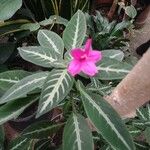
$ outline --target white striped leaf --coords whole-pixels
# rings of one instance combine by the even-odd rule
[[[33,145],[33,140],[21,137],[20,135],[19,137],[18,137],[10,142],[10,143],[8,147],[9,150],[31,150],[31,145],[33,148],[32,143]]]
[[[123,62],[118,61],[114,59],[106,58],[106,57],[102,59],[97,67],[99,71],[99,73],[95,76],[98,78],[102,80],[110,80],[121,79],[125,77],[130,71],[132,68],[132,66],[130,64]]]
[[[16,99],[23,97],[24,97],[30,92],[37,88],[43,87],[42,86],[48,74],[48,72],[38,72],[40,73],[36,73],[32,75],[26,77],[21,80],[12,86],[0,99],[0,104],[2,104],[10,101]]]
[[[136,112],[141,121],[144,122],[150,121],[150,104],[147,104],[146,107],[142,107],[136,110],[138,111]]]
[[[62,40],[60,36],[53,32],[48,30],[39,30],[38,35],[37,37],[39,42],[42,47],[46,47],[50,49],[50,51],[52,51],[56,53],[60,58],[63,58],[64,46],[63,40]]]
[[[92,135],[86,121],[85,122],[85,118],[79,114],[75,114],[73,113],[68,120],[66,125],[64,129],[63,138],[63,150],[93,150],[94,148],[93,140],[92,139]]]
[[[116,112],[100,95],[89,93],[88,94],[84,87],[79,81],[78,84],[78,88],[81,94],[85,110],[87,115],[94,125],[95,126],[97,130],[111,146],[113,149],[124,150],[133,150],[135,149],[134,146],[132,139],[124,124],[119,116]]]
[[[57,106],[66,96],[70,91],[73,85],[73,79],[68,73],[66,69],[61,69],[57,70],[52,70],[48,76],[46,80],[43,88],[42,91],[40,100],[39,105],[37,117],[38,117],[45,113],[49,111],[53,108]]]
[[[31,74],[31,73],[26,71],[20,70],[10,70],[12,71],[8,71],[0,73],[0,89],[4,90],[4,91],[8,90],[11,86],[15,84],[25,77]]]
[[[74,48],[81,47],[81,46],[86,35],[86,20],[84,15],[82,11],[78,10],[71,19],[67,25],[67,26],[64,31],[63,34],[63,39],[65,46],[65,48],[69,51]]]
[[[102,52],[102,56],[105,57],[112,58],[110,59],[115,59],[119,61],[122,61],[124,57],[124,53],[120,50],[110,49],[101,51]]]
[[[18,48],[19,52],[19,53],[23,59],[24,59],[35,64],[40,66],[49,68],[52,67],[63,67],[65,66],[63,62],[63,59],[59,56],[56,54],[54,50],[46,47],[36,46],[31,46],[27,47],[22,47]]]
[[[57,132],[64,124],[65,123],[57,124],[52,124],[51,122],[45,121],[41,121],[43,122],[38,122],[31,125],[24,130],[21,134],[23,137],[33,139],[38,139],[47,138]]]
[[[1,106],[0,107],[0,125],[6,122],[19,116],[24,110],[26,108],[30,105],[37,100],[39,99],[36,96],[32,97],[34,96],[30,97],[29,97],[15,100],[7,103]]]

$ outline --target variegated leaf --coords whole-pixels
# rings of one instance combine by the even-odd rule
[[[8,148],[10,150],[31,150],[31,145],[33,148],[32,144],[33,140],[21,137],[20,135],[19,137],[18,137],[10,142]]]
[[[101,62],[100,60],[100,62],[97,68],[98,68],[99,72],[96,76],[98,78],[102,80],[108,80],[121,79],[125,77],[130,71],[132,68],[132,66],[130,64],[123,62],[118,61],[114,59],[107,58],[103,58]]]
[[[63,150],[93,150],[94,148],[93,140],[92,139],[92,135],[86,121],[85,122],[85,118],[79,114],[75,114],[73,113],[70,117],[64,129],[63,138]]]
[[[30,97],[19,99],[9,102],[8,103],[1,106],[0,109],[0,125],[6,122],[19,116],[25,109],[26,108],[30,105],[37,100],[38,100],[38,97],[37,96],[33,96],[31,97]]]
[[[39,30],[38,35],[37,37],[39,42],[42,47],[46,47],[50,49],[51,53],[52,51],[56,53],[62,60],[63,56],[64,48],[64,44],[60,36],[53,32],[48,30]]]
[[[110,49],[101,51],[102,52],[102,56],[105,57],[112,58],[110,59],[115,59],[119,61],[122,61],[124,57],[124,53],[120,50]]]
[[[45,113],[49,111],[53,108],[57,106],[65,97],[70,91],[73,85],[73,79],[68,73],[66,69],[60,69],[58,70],[52,70],[48,76],[46,80],[42,91],[40,100],[39,105],[37,117],[38,117]]]
[[[10,70],[12,71],[8,71],[0,73],[0,89],[4,90],[4,91],[8,90],[11,86],[15,84],[25,77],[31,74],[31,73],[26,71],[20,70]]]
[[[115,111],[103,98],[96,94],[88,93],[87,92],[81,82],[78,82],[78,88],[81,94],[85,110],[87,115],[94,125],[95,126],[97,130],[111,146],[113,149],[124,150],[135,150],[135,148],[132,139],[125,126],[118,114]]]
[[[81,46],[86,35],[86,20],[84,15],[82,11],[78,10],[71,19],[67,25],[67,26],[64,31],[63,35],[63,39],[65,46],[65,48],[69,51],[74,48],[81,47]]]
[[[26,77],[21,80],[12,86],[0,99],[0,104],[2,104],[10,101],[16,99],[23,97],[24,97],[30,92],[35,89],[39,87],[43,87],[42,86],[48,74],[48,72],[38,72],[40,73],[36,73],[32,75]]]
[[[31,125],[26,128],[21,134],[23,137],[31,139],[38,139],[47,138],[55,133],[62,127],[63,127],[64,123],[56,124],[52,124],[51,122],[45,121],[40,121],[42,122],[38,122]]]
[[[40,66],[49,68],[52,67],[65,67],[65,65],[63,61],[63,59],[56,54],[54,50],[46,47],[36,46],[30,46],[28,47],[22,47],[18,48],[20,54],[22,58],[28,61]]]

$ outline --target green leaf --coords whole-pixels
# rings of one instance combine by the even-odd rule
[[[58,56],[53,49],[45,48],[47,47],[35,46],[31,46],[27,47],[22,47],[18,48],[20,54],[22,58],[28,61],[40,66],[49,68],[52,67],[65,67],[65,62],[64,64],[63,59]]]
[[[111,33],[111,36],[117,36],[120,31],[123,32],[124,29],[128,28],[131,24],[131,22],[129,21],[123,21],[121,22],[116,25]]]
[[[93,150],[94,148],[93,140],[92,139],[92,135],[86,121],[85,122],[85,118],[79,114],[77,114],[73,113],[68,120],[66,125],[64,129],[63,138],[63,150]]]
[[[20,70],[10,70],[12,71],[8,71],[0,73],[0,86],[1,84],[0,89],[1,89],[5,91],[7,90],[12,86],[17,83],[22,79],[27,76],[31,74],[31,73],[26,71]]]
[[[30,139],[25,138],[21,137],[17,137],[17,138],[11,141],[8,147],[9,150],[31,150],[32,142],[34,142]]]
[[[0,136],[1,134],[0,139],[0,150],[1,150],[5,140],[5,134],[3,126],[0,126]]]
[[[150,146],[150,127],[147,127],[145,131],[144,132],[144,133],[146,140]]]
[[[53,20],[54,23],[59,24],[64,24],[62,25],[67,26],[68,22],[68,20],[66,20],[66,19],[56,15],[54,15],[50,16],[50,19]]]
[[[146,142],[140,141],[134,141],[136,148],[136,150],[149,150],[149,146]]]
[[[2,104],[10,101],[16,99],[23,97],[25,97],[28,93],[37,88],[42,86],[48,74],[47,72],[38,72],[40,73],[36,73],[32,75],[26,77],[21,80],[14,85],[2,96],[0,100],[0,104]]]
[[[137,12],[134,6],[133,5],[125,7],[125,13],[131,18],[135,18],[137,14]]]
[[[14,118],[15,118],[21,114],[24,110],[26,108],[38,99],[38,97],[36,96],[32,97],[34,96],[30,97],[29,97],[15,100],[4,105],[0,106],[0,125]]]
[[[102,95],[106,95],[110,93],[111,91],[111,85],[107,85],[103,84],[96,78],[92,77],[91,79],[91,83],[86,86],[86,88],[87,90],[102,94]]]
[[[100,51],[102,52],[102,56],[105,57],[112,58],[110,59],[115,59],[119,61],[122,61],[124,57],[124,53],[120,50],[111,49],[107,50]]]
[[[47,138],[55,133],[64,125],[63,123],[59,124],[53,124],[50,122],[46,121],[42,121],[42,122],[35,123],[26,128],[21,134],[21,136],[26,137],[24,138],[37,139]]]
[[[53,108],[57,106],[66,96],[70,91],[73,85],[74,80],[73,79],[68,73],[66,69],[65,70],[61,69],[57,70],[52,70],[48,76],[46,80],[43,88],[42,91],[40,100],[39,105],[37,117],[38,117],[45,113],[49,111]]]
[[[13,52],[15,48],[15,44],[13,43],[7,42],[9,43],[4,43],[0,44],[0,64],[2,64],[6,62],[9,57],[10,57]]]
[[[40,28],[40,24],[38,23],[28,23],[23,25],[20,27],[20,28],[24,30],[30,30],[30,32],[32,32],[38,30]]]
[[[113,149],[124,150],[133,150],[135,149],[134,146],[132,139],[120,117],[119,116],[113,108],[99,95],[90,93],[87,93],[84,86],[80,83],[82,82],[78,82],[78,88],[82,97],[82,99],[86,113],[89,118],[92,122],[96,128],[97,130],[111,146]]]
[[[14,1],[10,0],[1,0],[0,3],[0,20],[6,20],[12,17],[15,13],[22,5],[22,0],[12,0]]]
[[[22,31],[24,30],[20,28],[21,26],[22,25],[31,22],[29,20],[21,19],[17,19],[19,20],[7,21],[3,23],[0,23],[0,37],[5,35],[15,33],[21,31]]]
[[[130,71],[132,68],[132,66],[127,63],[118,61],[114,59],[106,58],[102,58],[102,59],[99,64],[97,68],[98,68],[99,72],[96,76],[98,78],[102,80],[110,80],[121,79],[125,77]]]
[[[60,58],[63,58],[64,46],[64,44],[60,36],[55,33],[51,31],[45,30],[39,30],[38,34],[38,38],[37,36],[39,42],[42,47],[46,47],[50,49],[50,51],[52,51],[56,53]]]
[[[81,46],[86,35],[86,20],[84,15],[82,11],[78,10],[71,19],[68,24],[63,33],[63,39],[65,46],[65,48],[69,51],[74,48],[81,47]]]

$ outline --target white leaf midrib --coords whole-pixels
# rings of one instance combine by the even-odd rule
[[[26,138],[23,140],[14,147],[9,150],[15,150],[17,148],[23,143],[27,141],[27,138]]]
[[[61,75],[58,80],[56,84],[55,85],[55,86],[50,94],[50,95],[47,99],[47,100],[43,102],[43,105],[40,111],[40,113],[44,111],[49,104],[50,103],[52,102],[53,103],[52,101],[54,96],[55,96],[55,93],[57,93],[61,84],[62,84],[62,80],[63,82],[65,75],[66,77],[67,71],[68,70],[64,70],[61,74]]]
[[[35,52],[31,51],[25,50],[21,48],[21,50],[25,52],[25,53],[32,54],[35,56],[39,56],[41,58],[45,60],[47,60],[51,62],[53,62],[57,60],[53,58],[49,56],[48,57],[45,53],[45,55],[34,51]]]
[[[5,82],[14,83],[16,83],[20,80],[14,80],[10,79],[0,78],[0,81]]]
[[[58,54],[61,54],[59,50],[55,44],[44,32],[44,31],[41,30],[41,32],[45,37],[50,44],[53,48]]]
[[[30,85],[35,82],[36,83],[40,81],[41,80],[43,80],[47,78],[45,77],[40,77],[42,78],[37,78],[31,81],[30,81],[23,85],[18,87],[19,88],[17,88],[12,92],[5,97],[1,99],[3,99],[3,101],[4,101],[16,92],[25,87],[28,85]]]
[[[110,66],[105,67],[99,66],[96,68],[101,71],[102,69],[102,71],[106,71],[107,73],[110,72],[124,73],[129,73],[130,71],[131,70],[120,69],[110,68]]]
[[[73,117],[75,129],[76,137],[78,139],[76,139],[78,150],[82,150],[82,145],[81,147],[82,143],[81,136],[80,137],[80,132],[79,123],[76,116],[73,114]]]
[[[74,34],[72,48],[71,49],[75,48],[77,43],[78,34],[79,32],[79,13],[77,13],[78,17],[77,15],[77,22],[76,20],[77,23],[75,27],[75,34]]]
[[[95,103],[87,93],[83,91],[81,87],[80,88],[83,94],[89,101],[91,103],[93,107],[95,107],[98,112],[100,112],[100,113],[105,119],[111,127],[113,130],[117,135],[120,140],[121,138],[121,140],[128,149],[128,150],[132,150],[131,149],[130,147],[121,135],[118,131],[114,125],[108,117],[103,111],[100,107],[100,106]]]

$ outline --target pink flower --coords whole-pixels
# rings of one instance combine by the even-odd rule
[[[80,73],[81,71],[86,74],[90,76],[94,76],[97,72],[98,74],[97,66],[96,68],[96,63],[102,59],[102,55],[100,51],[92,50],[92,40],[90,39],[89,38],[86,42],[84,49],[80,48],[76,48],[71,50],[71,55],[73,58],[73,59],[69,64],[68,68],[68,72],[73,76],[75,76],[75,75]]]

